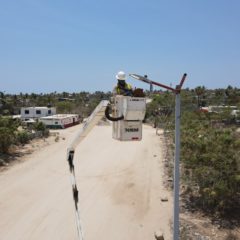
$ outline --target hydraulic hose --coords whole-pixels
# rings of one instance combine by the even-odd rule
[[[119,117],[115,117],[117,118],[111,116],[109,112],[110,110],[110,105],[108,105],[105,110],[105,115],[108,120],[113,121],[117,121],[125,119],[124,118],[124,116],[123,115]]]

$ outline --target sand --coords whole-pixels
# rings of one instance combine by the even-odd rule
[[[76,149],[75,159],[76,175],[78,184],[82,225],[85,240],[94,240],[99,239],[110,240],[147,240],[154,239],[154,232],[158,230],[164,232],[165,240],[171,239],[170,222],[172,218],[172,194],[163,187],[163,152],[161,140],[155,133],[154,129],[148,126],[143,127],[143,140],[139,142],[120,142],[111,138],[111,126],[96,126],[84,141]],[[43,147],[24,157],[23,161],[0,173],[0,240],[68,240],[77,239],[77,234],[68,165],[66,159],[67,146],[74,137],[76,132],[81,126],[80,125],[60,131],[60,140]],[[168,197],[168,201],[162,202],[160,197]]]

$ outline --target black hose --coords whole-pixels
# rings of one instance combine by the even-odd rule
[[[105,115],[108,120],[113,121],[117,121],[125,119],[124,118],[123,114],[121,117],[117,117],[115,118],[111,116],[109,112],[110,110],[110,106],[108,105],[105,110]]]

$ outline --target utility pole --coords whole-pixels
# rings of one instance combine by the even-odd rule
[[[154,92],[153,91],[153,86],[154,85],[150,84],[150,93]]]
[[[175,89],[170,86],[165,85],[148,79],[145,74],[145,76],[144,77],[140,75],[134,74],[130,74],[130,76],[138,80],[142,81],[151,85],[155,85],[166,89],[171,91],[176,94],[175,95],[175,141],[174,172],[174,196],[173,217],[173,229],[174,231],[173,236],[173,240],[179,240],[179,232],[180,234],[179,228],[180,224],[179,223],[179,197],[180,175],[180,121],[181,113],[180,109],[181,105],[180,93],[184,82],[187,76],[186,72],[182,78],[179,85],[177,85]]]
[[[174,234],[173,239],[175,240],[179,240],[179,232],[180,227],[179,220],[179,195],[180,175],[180,116],[181,118],[180,111],[180,100],[181,102],[180,96],[180,92],[175,94],[175,100],[175,152],[174,157],[175,155],[174,164],[174,203],[173,220],[173,224]]]

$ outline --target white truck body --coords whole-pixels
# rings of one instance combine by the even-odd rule
[[[146,99],[144,98],[138,97],[134,97],[118,95],[114,97],[114,104],[115,108],[114,109],[113,116],[116,117],[124,116],[124,119],[119,121],[113,122],[113,135],[112,133],[113,138],[122,141],[132,141],[136,140],[140,141],[142,138],[142,120],[144,119],[146,111]]]

